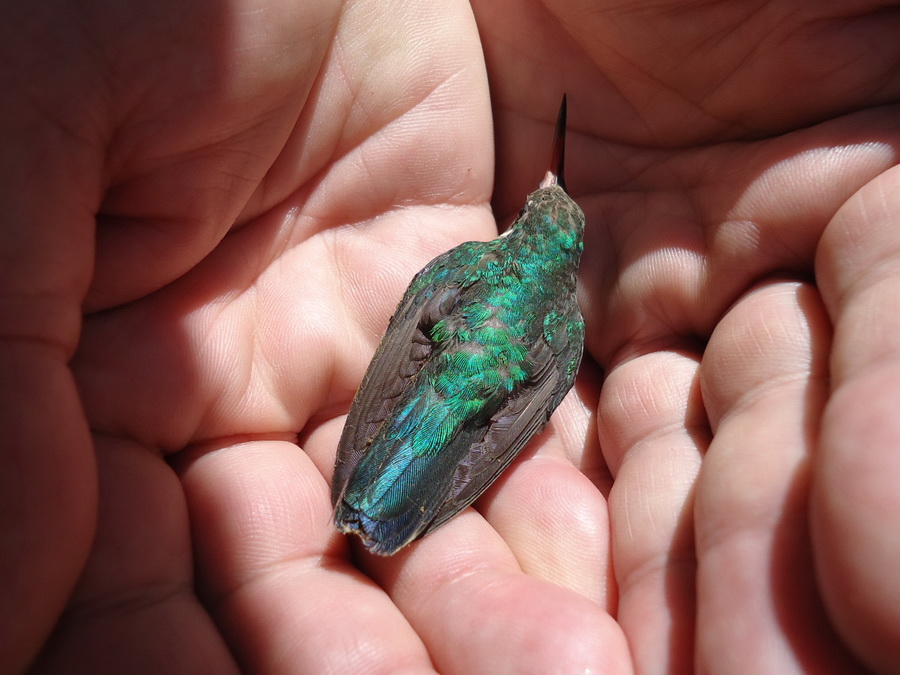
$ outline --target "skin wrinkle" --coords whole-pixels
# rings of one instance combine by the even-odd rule
[[[77,350],[71,362],[6,349],[0,434],[14,449],[0,454],[0,570],[13,602],[0,605],[0,661],[13,672],[344,672],[366,665],[368,672],[554,672],[562,648],[581,672],[820,672],[896,672],[900,667],[895,539],[882,533],[898,531],[895,401],[900,396],[894,264],[896,233],[900,13],[892,5],[689,3],[532,3],[515,0],[302,2],[245,0],[148,3],[50,0],[37,11],[24,0],[13,0],[0,31],[0,77],[7,95],[0,116],[0,202],[7,217],[0,249],[15,252],[16,265],[2,265],[5,293],[45,281],[61,305],[39,293],[19,296],[36,316],[4,314],[11,336],[40,332]],[[440,251],[495,231],[491,213],[515,213],[543,172],[552,112],[566,90],[574,126],[566,173],[588,225],[579,292],[590,355],[571,396],[596,420],[596,430],[579,415],[557,415],[502,484],[455,520],[389,560],[373,560],[334,530],[327,486],[347,407],[373,349],[364,346],[385,324],[411,275]],[[796,333],[814,341],[797,351],[775,292],[751,310],[748,293],[792,274],[811,283],[804,292],[825,303],[837,327],[832,348],[828,318]],[[144,589],[153,612],[97,612],[91,621],[69,621],[91,578],[109,598],[130,588]],[[144,462],[130,470],[91,439],[88,428],[115,430]],[[808,383],[781,381],[779,390],[744,391],[811,360],[836,377],[833,393],[819,370]],[[138,583],[161,558],[172,586],[195,591],[154,604],[154,588]],[[769,330],[735,340],[743,310]],[[95,242],[96,205],[119,216]],[[711,450],[707,411],[719,424]],[[53,124],[83,129],[74,140]]]

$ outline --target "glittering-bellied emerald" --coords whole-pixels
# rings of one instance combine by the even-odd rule
[[[355,397],[339,443],[332,485],[335,524],[342,532],[358,534],[369,551],[387,556],[446,522],[480,496],[546,422],[573,384],[583,351],[584,323],[576,301],[576,275],[582,250],[584,218],[581,208],[567,195],[563,179],[566,109],[565,96],[558,117],[550,170],[509,230],[490,242],[466,242],[434,259],[415,276],[396,310]]]

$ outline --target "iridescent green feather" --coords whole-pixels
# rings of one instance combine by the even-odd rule
[[[339,446],[332,487],[336,523],[342,531],[357,533],[371,552],[388,555],[435,528],[474,501],[508,465],[529,440],[546,422],[574,381],[583,346],[584,324],[575,299],[576,275],[581,252],[585,217],[551,173],[541,188],[529,196],[524,209],[507,234],[489,242],[467,242],[433,260],[411,282],[372,361],[351,408]]]

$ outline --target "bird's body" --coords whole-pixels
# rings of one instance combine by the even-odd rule
[[[388,555],[443,523],[475,500],[510,463],[530,438],[543,427],[573,383],[583,349],[584,325],[575,297],[577,271],[582,248],[584,215],[557,180],[557,172],[549,172],[541,187],[528,197],[525,208],[506,234],[488,242],[466,242],[436,258],[415,276],[399,305],[354,401],[339,446],[332,488],[336,524],[342,531],[358,533],[371,552]]]

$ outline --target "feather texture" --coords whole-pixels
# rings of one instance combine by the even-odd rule
[[[344,532],[357,533],[371,552],[388,555],[436,528],[477,499],[544,425],[573,383],[583,349],[584,325],[575,297],[576,275],[582,248],[584,214],[550,172],[542,187],[528,197],[525,207],[507,233],[490,242],[467,242],[437,257],[416,275],[399,304],[352,405],[339,445],[332,487],[336,526]],[[560,120],[564,132],[565,109]]]

